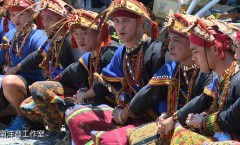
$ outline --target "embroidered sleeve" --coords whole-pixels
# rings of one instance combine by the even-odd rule
[[[204,120],[203,121],[203,128],[208,131],[213,132],[220,131],[220,128],[218,122],[217,124],[217,119],[219,112],[217,112],[206,116]]]

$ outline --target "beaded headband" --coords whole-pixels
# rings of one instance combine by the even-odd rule
[[[228,23],[222,22],[218,20],[209,18],[207,19],[201,19],[199,18],[196,22],[196,23],[191,26],[191,33],[194,34],[190,37],[199,38],[206,41],[201,41],[201,43],[205,43],[207,45],[205,46],[210,46],[214,44],[215,44],[218,46],[220,54],[222,54],[220,56],[222,59],[226,57],[225,56],[223,50],[226,49],[224,50],[230,49],[234,54],[236,51],[236,50],[233,44],[234,40],[235,40],[238,29],[238,28]],[[190,39],[190,41],[192,40],[194,39]],[[202,45],[204,44],[199,44]]]
[[[69,12],[66,8],[66,6],[70,6],[68,4],[61,0],[41,0],[40,3],[40,11],[46,9],[47,9],[64,17],[68,17]]]
[[[5,13],[7,19],[4,19],[4,25],[3,23],[4,29],[4,31],[7,32],[8,30],[8,19],[10,19],[9,10],[10,7],[12,11],[21,11],[20,13],[25,11],[28,10],[32,11],[35,13],[32,16],[32,18],[28,20],[29,21],[25,23],[23,28],[21,29],[27,28],[29,23],[33,21],[35,22],[38,27],[38,28],[42,29],[43,27],[42,21],[39,15],[39,14],[36,9],[36,4],[38,4],[33,1],[35,0],[4,0],[4,4],[3,9],[4,7],[3,13]]]
[[[4,3],[4,7],[7,9],[11,7],[22,7],[28,10],[32,10],[32,11],[36,12],[36,6],[34,1],[32,0],[5,0]]]
[[[187,37],[189,37],[191,33],[190,32],[188,28],[197,20],[197,17],[193,16],[193,15],[177,14],[178,13],[173,14],[173,12],[170,12],[167,17],[167,22],[164,23],[164,27],[167,28],[168,28],[169,31],[171,31],[175,32],[180,35]]]
[[[68,22],[67,24],[67,19],[72,11],[75,9],[73,8],[62,0],[41,0],[40,3],[40,8],[38,9],[44,13],[49,13],[44,11],[46,10],[51,12],[49,14],[52,12],[62,17],[62,19],[53,25],[50,29],[46,30],[44,31],[48,34],[46,35],[52,36],[53,34],[57,36],[57,35],[60,31],[60,30],[64,29],[64,31],[68,31],[69,27]],[[54,29],[54,31],[48,31],[51,29]],[[53,38],[55,38],[54,35]]]
[[[235,41],[240,41],[240,31],[238,31],[237,34]]]
[[[96,23],[92,25],[93,22],[98,15],[98,14],[94,12],[81,9],[77,10],[75,10],[69,15],[68,20],[67,20],[70,27],[70,30],[71,32],[74,26],[75,25],[79,25],[77,26],[89,28],[91,25],[91,29],[95,29],[95,31],[98,27],[97,23]],[[73,36],[70,37],[72,37],[71,40],[71,44],[73,49],[77,48],[78,47],[76,42]]]
[[[108,12],[106,17],[107,21],[112,14],[113,13],[119,10],[122,10],[129,11],[136,14],[140,16],[142,16],[150,20],[151,22],[150,14],[147,9],[142,3],[135,0],[113,0],[111,4],[109,8],[108,7]]]
[[[198,36],[207,41],[212,42],[215,40],[214,35],[216,32],[216,30],[226,35],[232,39],[233,40],[235,40],[237,33],[240,28],[236,26],[235,25],[230,23],[222,22],[219,20],[209,18],[205,19],[202,18],[202,19],[199,18],[196,22],[196,23],[192,25],[190,29],[191,29],[192,33],[193,33]]]
[[[98,14],[94,12],[81,9],[79,10],[75,10],[69,15],[68,20],[69,25],[72,26],[76,24],[77,24],[84,27],[88,28],[89,27],[91,26],[91,30],[92,29],[97,29],[98,25],[97,24],[93,24],[92,27],[91,25],[93,22],[98,15]]]

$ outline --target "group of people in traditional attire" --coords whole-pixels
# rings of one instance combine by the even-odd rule
[[[212,18],[202,18],[182,13],[170,13],[162,29],[159,33],[158,21],[151,10],[136,0],[113,0],[108,8],[99,14],[92,11],[81,9],[75,9],[70,5],[61,0],[41,0],[37,2],[30,0],[6,0],[1,8],[2,16],[1,24],[0,64],[3,69],[0,93],[0,112],[11,106],[15,109],[16,114],[6,131],[29,130],[34,123],[39,122],[48,127],[47,132],[51,144],[55,144],[65,136],[61,129],[65,124],[66,130],[70,132],[71,143],[76,145],[105,144],[131,145],[144,144],[240,144],[240,117],[238,113],[240,109],[239,71],[240,59],[240,29],[234,25],[225,23]],[[112,39],[108,29],[114,26],[119,42]]]

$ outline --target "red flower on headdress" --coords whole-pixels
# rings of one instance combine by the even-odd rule
[[[240,32],[239,30],[236,37],[236,41],[239,41],[240,39]]]
[[[76,14],[72,16],[72,21],[77,21],[78,19],[78,15]]]
[[[117,3],[120,4],[124,1],[122,0],[117,0]]]
[[[47,5],[47,2],[45,1],[43,1],[40,6],[41,10],[42,9]]]
[[[62,10],[63,15],[64,14],[67,14],[67,11],[66,10]]]

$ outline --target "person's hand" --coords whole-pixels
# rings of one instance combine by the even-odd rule
[[[124,108],[123,108],[119,106],[118,106],[113,110],[112,115],[112,117],[115,122],[121,125],[123,125],[127,123],[129,118],[129,114],[126,107]]]
[[[14,67],[5,66],[3,69],[5,71],[5,75],[15,74],[15,72]]]
[[[161,132],[161,128],[162,130],[161,126],[161,122],[166,119],[167,119],[167,113],[166,112],[162,112],[164,113],[160,113],[162,114],[157,118],[156,123],[158,127],[159,132]]]
[[[158,127],[158,130],[160,134],[161,138],[163,137],[165,133],[165,129],[164,126],[161,125],[161,122],[165,120],[166,118],[167,120],[167,114],[165,111],[164,113],[160,113],[162,114],[157,118],[156,123]]]
[[[124,125],[125,123],[122,118],[121,114],[124,109],[120,108],[121,107],[116,107],[113,111],[112,113],[112,117],[115,122],[121,125]]]
[[[186,123],[189,127],[200,128],[198,129],[202,128],[202,124],[205,114],[201,113],[202,114],[195,114],[191,113],[190,115],[189,113],[187,120],[186,119]]]
[[[167,136],[169,132],[174,129],[174,122],[172,118],[173,117],[168,117],[170,118],[164,119],[160,122],[160,127],[157,129],[161,132],[160,133],[161,138],[165,136],[166,134]]]
[[[75,102],[74,100],[74,104],[84,103],[83,95],[84,95],[87,90],[87,88],[82,88],[78,90],[77,93],[78,94],[73,95]]]

